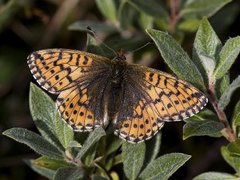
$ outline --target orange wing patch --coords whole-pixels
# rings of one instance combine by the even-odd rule
[[[151,138],[153,136],[161,129],[164,124],[164,121],[163,121],[159,118],[157,113],[154,109],[151,104],[147,104],[145,100],[141,100],[135,107],[133,117],[129,117],[125,120],[116,125],[115,134],[119,136],[119,137],[132,143],[138,143]]]
[[[101,122],[96,119],[93,111],[89,109],[89,100],[90,100],[87,94],[87,89],[83,87],[81,89],[74,87],[60,93],[60,94],[57,99],[57,103],[58,109],[62,116],[65,121],[76,131],[82,131],[80,132],[86,131],[90,131],[102,125]]]
[[[144,81],[145,79],[145,90],[151,98],[153,102],[158,115],[162,120],[167,121],[173,121],[182,120],[191,116],[197,113],[206,105],[208,100],[204,94],[197,89],[191,85],[166,73],[153,71],[149,71],[145,73]]]
[[[71,50],[61,49],[48,49],[46,50],[42,50],[34,52],[28,57],[28,63],[30,70],[37,81],[43,88],[52,93],[58,94],[61,91],[65,90],[74,86],[81,81],[87,79],[89,74],[99,71],[98,65],[100,67],[104,66],[104,62],[109,61],[109,59],[104,57],[84,52]]]

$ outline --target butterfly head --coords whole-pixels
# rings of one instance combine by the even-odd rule
[[[125,58],[124,52],[121,48],[116,54],[116,58],[115,56],[114,60],[119,61],[126,61],[126,56]]]

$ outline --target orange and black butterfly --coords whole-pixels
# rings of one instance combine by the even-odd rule
[[[34,77],[39,84],[50,93],[59,94],[56,103],[59,111],[63,119],[72,127],[74,131],[91,131],[96,128],[101,127],[106,127],[110,121],[113,122],[115,134],[129,142],[136,143],[149,139],[157,133],[163,126],[166,121],[172,122],[185,119],[199,112],[207,104],[207,99],[205,95],[193,86],[166,73],[140,65],[127,63],[125,57],[121,54],[112,59],[89,53],[80,51],[63,49],[47,49],[34,52],[28,57],[28,65]]]

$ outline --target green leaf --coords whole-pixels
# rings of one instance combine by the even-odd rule
[[[18,142],[25,144],[39,154],[55,159],[63,159],[63,157],[62,152],[61,152],[54,146],[42,137],[39,135],[31,131],[21,128],[12,128],[3,132],[3,135],[5,135],[13,139]]]
[[[30,110],[34,121],[36,120],[40,120],[45,122],[49,127],[52,127],[53,123],[53,121],[52,121],[55,117],[55,104],[49,96],[38,87],[35,84],[31,83],[30,86]]]
[[[221,133],[220,132],[224,127],[225,126],[221,123],[216,121],[210,120],[204,120],[200,121],[196,121],[188,122],[184,125],[183,130],[183,138],[184,140],[190,137],[195,136],[205,136],[203,135],[213,136],[217,133]]]
[[[200,20],[196,19],[186,19],[179,23],[178,28],[180,30],[187,32],[194,32],[198,29],[200,22]]]
[[[143,29],[152,28],[153,27],[153,23],[154,21],[153,17],[150,16],[144,13],[140,13],[139,22],[142,28]]]
[[[200,19],[204,16],[210,17],[211,16],[214,14],[225,5],[230,2],[232,1],[230,0],[210,0],[212,1],[206,0],[187,0],[180,12],[180,16],[186,18],[200,18]]]
[[[88,138],[87,139],[84,143],[82,147],[79,151],[76,157],[77,159],[81,160],[81,159],[85,154],[93,145],[99,141],[101,137],[106,135],[105,131],[101,127],[94,130],[94,131],[90,133]]]
[[[109,144],[106,150],[106,153],[104,154],[108,155],[116,151],[116,150],[120,148],[120,146],[125,142],[123,140],[119,138],[117,139],[114,138],[111,144]]]
[[[93,31],[98,32],[111,33],[116,31],[116,27],[115,29],[114,27],[102,22],[93,21],[87,20],[80,20],[82,21],[77,21],[71,24],[68,28],[70,30],[84,31],[88,31],[87,28],[88,27],[90,27]]]
[[[168,16],[168,11],[167,13],[166,8],[162,7],[164,6],[164,4],[157,0],[127,0],[127,2],[137,9],[139,12],[143,12],[153,17],[164,17]]]
[[[224,110],[229,103],[231,99],[231,97],[235,90],[240,87],[240,74],[229,86],[226,90],[225,88],[225,92],[224,92],[219,100],[218,105],[221,110]]]
[[[215,88],[216,94],[218,98],[219,99],[226,89],[229,87],[230,83],[230,78],[229,74],[227,74],[220,79],[216,80]]]
[[[232,167],[233,167],[238,174],[240,173],[240,157],[238,156],[236,156],[232,155],[232,154],[228,149],[226,146],[223,146],[221,149],[221,153],[226,162]]]
[[[83,178],[84,174],[82,169],[79,168],[81,167],[67,167],[63,168],[60,168],[57,170],[55,175],[53,179],[56,180],[78,180]]]
[[[137,144],[131,144],[127,142],[125,142],[122,147],[122,158],[123,162],[124,172],[128,179],[132,180],[136,179],[142,167],[144,162],[144,158],[145,152],[146,147],[144,142]]]
[[[185,162],[189,160],[191,156],[189,155],[184,154],[180,153],[170,153],[172,154],[167,154],[160,157],[150,163],[142,172],[139,177],[139,179],[144,180],[156,180],[160,179],[162,180],[166,180],[182,166]]]
[[[12,23],[12,19],[14,19],[15,18],[17,13],[24,7],[27,7],[30,2],[29,0],[23,1],[10,0],[8,1],[1,1],[0,16],[0,33],[4,30],[6,26],[8,26],[11,21]],[[7,3],[2,3],[5,2]]]
[[[55,103],[52,100],[45,92],[35,85],[36,84],[31,83],[30,86],[29,103],[30,107],[30,111],[34,122],[37,128],[43,137],[49,141],[53,144],[59,149],[63,151],[64,151],[64,149],[60,143],[57,137],[55,136],[53,126],[54,128],[54,123],[56,107]]]
[[[208,109],[205,109],[201,111],[197,114],[191,117],[184,120],[184,121],[188,123],[189,122],[196,122],[203,121],[209,119],[213,120],[217,122],[219,122],[219,120],[216,114],[212,111]]]
[[[212,78],[216,63],[216,58],[220,51],[222,46],[221,42],[206,18],[203,18],[197,32],[194,43],[193,54],[193,59],[194,63],[198,66],[205,78]]]
[[[181,47],[171,36],[164,32],[152,29],[148,29],[147,32],[153,40],[157,46],[163,58],[168,65],[171,70],[180,78],[185,80],[204,90],[205,88],[202,76],[195,65],[191,60],[187,54]]]
[[[240,126],[240,100],[239,100],[236,105],[234,109],[234,111],[232,121],[234,131],[236,132],[236,127],[239,126]]]
[[[51,159],[51,158],[45,156],[41,156],[41,157],[31,161],[33,164],[39,167],[48,168],[46,169],[56,170],[61,167],[66,167],[73,166],[69,164],[62,160]]]
[[[117,14],[116,5],[114,0],[96,0],[96,3],[99,9],[104,16],[109,20],[113,22],[116,22],[117,20]]]
[[[227,173],[221,172],[206,172],[204,173],[203,173],[195,177],[193,180],[237,180],[238,178],[238,177]]]
[[[228,71],[238,56],[238,55],[240,52],[240,36],[233,38],[231,38],[226,42],[221,51],[219,57],[219,62],[214,72],[214,76],[218,79],[224,76]]]
[[[89,34],[87,34],[87,40],[86,47],[87,45],[86,51],[92,53],[100,55],[104,55],[105,53],[101,46],[97,45],[96,39],[91,35]]]
[[[147,141],[146,142],[146,148],[145,157],[144,166],[146,166],[155,159],[156,159],[157,156],[160,150],[161,142],[161,133],[157,133],[154,137]]]
[[[39,166],[33,162],[35,161],[33,160],[24,160],[25,163],[33,170],[39,174],[49,179],[53,179],[54,175],[55,175],[55,171],[41,166]]]
[[[108,178],[100,176],[94,175],[93,174],[92,180],[110,180]]]
[[[131,26],[133,18],[135,11],[134,12],[132,8],[127,2],[127,0],[123,0],[121,1],[120,2],[120,6],[118,10],[118,17],[120,24],[122,28],[122,29],[126,29],[127,27]]]
[[[56,112],[54,123],[54,130],[56,135],[61,143],[66,150],[69,146],[70,142],[72,142],[74,139],[74,133],[72,129],[68,126],[64,120],[60,117],[59,112]]]
[[[94,161],[97,151],[98,145],[97,143],[95,144],[91,147],[90,147],[86,153],[82,158],[82,163],[83,161],[84,165],[90,167],[93,163],[93,159]]]
[[[240,139],[237,139],[237,140],[227,145],[227,147],[229,151],[231,154],[232,155],[236,155],[240,157]]]

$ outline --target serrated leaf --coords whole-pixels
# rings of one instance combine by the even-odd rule
[[[74,133],[72,129],[68,126],[64,120],[60,117],[59,112],[56,112],[56,114],[54,120],[54,130],[56,135],[64,148],[67,149],[69,146],[70,142],[74,140]]]
[[[229,86],[227,89],[225,89],[224,93],[222,95],[219,100],[218,105],[221,110],[224,110],[229,103],[231,99],[231,97],[235,90],[240,87],[240,74]]]
[[[128,179],[132,180],[136,179],[143,165],[144,161],[145,152],[146,146],[144,142],[137,144],[132,144],[125,142],[122,147],[122,156],[124,172]]]
[[[109,20],[113,22],[116,22],[117,20],[117,14],[116,5],[114,0],[96,0],[96,3],[99,9],[104,16]]]
[[[185,80],[204,90],[205,88],[202,76],[201,75],[196,66],[191,60],[187,54],[181,47],[171,36],[164,32],[152,29],[148,29],[147,32],[153,40],[158,48],[164,60],[172,71],[180,78]]]
[[[204,16],[210,17],[211,16],[214,14],[225,5],[230,2],[232,1],[230,0],[210,0],[212,1],[206,0],[187,0],[180,12],[180,16],[186,18],[201,18]]]
[[[240,52],[240,36],[233,38],[231,38],[226,42],[221,51],[219,57],[219,62],[214,72],[214,76],[218,79],[224,76],[228,71],[238,56]]]
[[[207,172],[203,173],[199,175],[192,179],[195,180],[235,180],[239,179],[238,177],[227,173],[221,172]]]
[[[220,133],[220,132],[224,127],[224,125],[220,122],[215,121],[211,120],[204,120],[200,121],[196,121],[188,122],[184,125],[183,130],[183,138],[184,140],[190,137],[195,136],[202,136],[206,135],[210,136],[213,135],[213,137],[216,133]]]
[[[55,170],[53,170],[39,166],[33,162],[35,160],[24,160],[25,163],[33,170],[39,174],[49,179],[53,179],[53,178],[55,174]]]
[[[82,21],[77,21],[68,26],[68,29],[71,30],[84,31],[88,31],[87,28],[88,27],[90,27],[93,31],[98,32],[111,33],[115,31],[116,31],[116,27],[115,29],[114,27],[102,22],[93,21],[87,20],[80,20]]]
[[[55,176],[54,176],[53,180],[78,180],[83,178],[84,174],[83,170],[78,167],[67,167],[65,168],[59,168],[56,172]]]
[[[206,18],[203,18],[197,32],[194,43],[193,54],[193,59],[194,63],[198,66],[202,74],[206,78],[212,78],[216,63],[217,55],[218,55],[220,51],[222,46],[221,42]]]
[[[236,126],[240,126],[240,100],[239,100],[236,105],[234,109],[234,111],[232,121],[233,127],[235,130],[236,132]]]
[[[20,128],[12,128],[3,132],[3,135],[5,135],[13,139],[18,142],[22,143],[28,146],[32,149],[39,154],[46,156],[53,159],[63,159],[63,154],[54,146],[49,142],[39,135],[33,132],[26,129]]]
[[[46,169],[56,170],[61,167],[66,167],[73,166],[69,164],[62,160],[58,160],[49,158],[45,156],[43,156],[41,157],[31,161],[32,163],[33,164],[39,167],[48,168]]]
[[[238,174],[240,173],[240,158],[239,156],[235,156],[231,154],[231,153],[226,146],[222,146],[224,147],[221,147],[221,153],[226,162],[232,167],[233,167]]]
[[[149,1],[143,0],[127,0],[127,2],[137,9],[139,12],[143,12],[153,17],[164,17],[168,16],[168,12],[166,10],[163,6],[164,6],[164,4],[157,0],[147,0]]]
[[[90,133],[88,138],[87,139],[84,143],[82,147],[79,151],[76,157],[77,159],[81,160],[81,159],[85,154],[93,145],[99,141],[101,137],[106,135],[106,134],[103,128],[100,127],[100,128],[95,129],[94,131]]]
[[[186,162],[192,157],[189,155],[184,154],[180,153],[170,153],[172,154],[167,154],[160,157],[150,163],[142,172],[139,177],[139,179],[144,180],[156,180],[160,179],[162,180],[166,180],[174,173]]]

